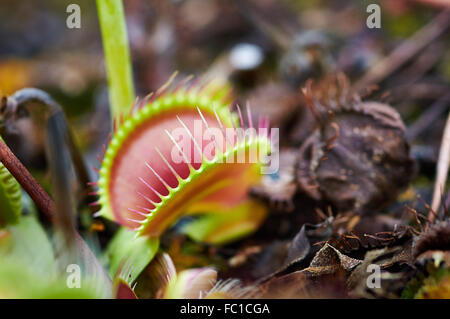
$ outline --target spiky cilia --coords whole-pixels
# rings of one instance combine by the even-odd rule
[[[236,127],[240,118],[240,127],[245,127],[240,108],[238,117],[228,109],[226,102],[227,90],[214,82],[204,85],[189,85],[183,83],[172,89],[166,86],[137,106],[131,114],[118,125],[105,152],[100,171],[99,192],[100,215],[113,220],[124,226],[136,230],[138,235],[159,236],[182,215],[210,212],[225,213],[233,208],[248,201],[247,194],[249,188],[260,180],[262,161],[259,156],[254,162],[247,161],[236,163],[236,156],[243,153],[247,159],[250,153],[262,154],[269,153],[268,119],[259,120],[258,128],[253,127],[249,107],[248,114],[250,128],[257,133],[244,136]],[[203,132],[209,132],[213,129],[220,130],[223,134],[195,136],[195,125],[200,124]],[[178,129],[184,131],[189,138],[178,140],[170,133]],[[182,157],[183,161],[174,161],[174,154]],[[224,132],[228,129],[233,132],[231,138]],[[185,150],[191,150],[187,155]]]

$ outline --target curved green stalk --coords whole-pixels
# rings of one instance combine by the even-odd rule
[[[111,120],[118,119],[120,115],[129,111],[133,104],[135,96],[133,82],[132,68],[130,56],[127,31],[122,0],[96,0],[102,37],[106,69],[109,91],[109,97],[111,112]]]
[[[0,228],[10,224],[16,224],[19,220],[21,215],[22,209],[22,191],[20,186],[16,179],[12,175],[2,163],[0,163]],[[0,136],[0,140],[3,141],[3,140]]]

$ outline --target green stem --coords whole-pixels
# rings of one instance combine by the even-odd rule
[[[96,0],[104,50],[107,77],[109,89],[109,96],[111,111],[111,119],[119,118],[120,114],[126,113],[132,107],[135,97],[134,91],[132,69],[128,41],[127,31],[122,0]]]

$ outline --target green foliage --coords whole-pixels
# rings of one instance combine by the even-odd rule
[[[382,18],[385,22],[386,30],[394,37],[406,38],[411,36],[417,31],[426,23],[429,18],[425,17],[422,13],[413,11],[411,12],[407,12],[400,15],[386,15]]]
[[[15,224],[19,221],[22,209],[21,196],[21,188],[19,184],[9,172],[4,165],[0,163],[0,228],[10,224]]]
[[[55,261],[52,245],[44,229],[43,229],[36,216],[32,215],[23,216],[17,225],[9,226],[8,230],[10,234],[10,240],[7,248],[8,256],[17,260],[21,260],[23,264],[33,268],[35,272],[39,272],[51,274],[54,269]]]
[[[426,265],[426,270],[418,273],[408,284],[403,291],[401,297],[407,299],[415,298],[416,299],[421,299],[426,295],[429,290],[438,289],[440,283],[444,277],[450,277],[450,269],[443,266],[437,266],[431,262]]]
[[[159,247],[159,239],[150,237],[142,236],[136,238],[136,232],[122,227],[115,235],[110,242],[106,252],[106,254],[109,260],[109,271],[111,277],[114,277],[120,266],[126,263],[131,264],[133,268],[131,276],[128,280],[134,281],[137,277],[153,258],[157,252]]]
[[[56,277],[49,275],[44,275],[37,273],[33,267],[24,263],[23,260],[10,257],[2,258],[0,265],[0,298],[49,299],[84,299],[97,297],[92,288],[89,284],[82,285],[80,288],[72,289],[67,286],[65,278],[61,277]]]
[[[33,211],[27,215],[22,216],[19,222],[14,225],[9,225],[3,230],[7,235],[0,242],[0,298],[70,298],[97,298],[95,287],[87,282],[79,289],[72,289],[68,288],[65,277],[56,275],[56,262],[51,241]]]

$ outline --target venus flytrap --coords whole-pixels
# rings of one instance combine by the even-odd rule
[[[166,299],[197,299],[201,297],[214,287],[215,282],[217,281],[217,271],[212,268],[206,267],[205,268],[189,269],[180,272],[170,279],[164,297]]]
[[[135,295],[134,290],[137,283],[134,280],[132,276],[134,268],[131,262],[127,261],[126,263],[122,263],[114,276],[113,281],[113,294],[116,299],[137,299],[136,293]]]
[[[260,121],[257,133],[250,136],[239,134],[236,126],[239,122],[244,125],[242,113],[239,118],[229,112],[222,93],[219,98],[213,92],[221,92],[221,88],[212,89],[210,84],[189,86],[183,83],[179,87],[161,90],[133,108],[131,114],[118,123],[103,158],[98,184],[101,209],[97,215],[113,220],[124,226],[135,230],[137,235],[157,238],[181,216],[212,212],[225,215],[220,219],[226,223],[228,212],[230,219],[252,220],[248,212],[250,207],[259,207],[252,221],[260,221],[265,214],[263,207],[248,203],[247,193],[250,187],[259,181],[261,177],[262,157],[269,151],[270,143],[267,133],[267,120]],[[214,128],[222,134],[194,136],[198,122],[204,132],[208,132]],[[236,233],[236,226],[231,237],[255,230],[255,225],[248,224]],[[185,131],[184,138],[175,137],[170,133],[177,130]],[[252,162],[235,160],[242,154],[244,159],[254,158]],[[184,160],[180,162],[174,159],[173,153],[178,153]],[[234,133],[230,139],[225,133],[226,128]],[[218,223],[207,223],[212,226]]]
[[[182,216],[204,214],[191,225],[190,229],[203,228],[193,239],[219,244],[235,240],[256,230],[267,214],[266,208],[261,204],[254,202],[247,197],[248,190],[260,180],[265,158],[270,151],[271,143],[268,134],[268,120],[264,119],[253,128],[250,111],[248,115],[250,128],[254,133],[242,135],[240,129],[244,129],[243,117],[239,108],[239,117],[228,110],[231,94],[228,84],[217,81],[189,84],[190,77],[173,88],[170,81],[142,102],[131,105],[134,97],[128,43],[122,4],[119,0],[97,0],[102,33],[110,92],[111,111],[114,127],[113,134],[105,151],[99,172],[98,191],[99,201],[93,204],[102,207],[96,215],[110,219],[133,231],[120,230],[113,239],[107,251],[110,262],[110,274],[115,273],[123,260],[131,260],[134,267],[131,277],[135,278],[153,257],[159,246],[159,237]],[[206,137],[197,135],[195,129],[199,124]],[[174,136],[177,130],[182,132],[181,136]],[[232,135],[228,136],[225,131],[231,129]]]
[[[148,268],[155,274],[154,279],[159,289],[155,297],[161,299],[223,299],[246,298],[257,297],[259,293],[258,288],[251,286],[244,287],[238,279],[217,280],[218,271],[211,267],[194,268],[177,271],[173,262],[169,255],[165,253],[162,253],[157,255]]]
[[[129,272],[127,279],[134,281],[140,273],[154,257],[159,247],[159,238],[154,238],[144,237],[136,238],[136,234],[128,229],[121,227],[111,240],[105,253],[107,260],[109,260],[109,274],[111,278],[114,278],[119,271],[120,274],[121,266],[125,261],[132,266],[132,271]]]

